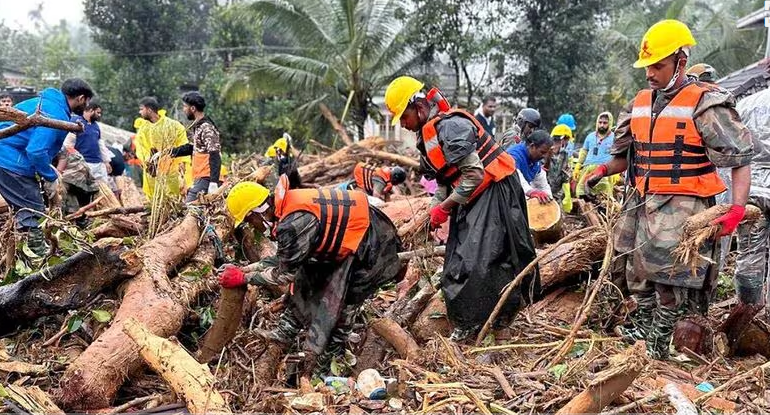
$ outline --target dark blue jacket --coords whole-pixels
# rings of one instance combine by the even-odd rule
[[[32,127],[7,138],[0,140],[0,167],[23,176],[34,177],[36,173],[48,181],[54,181],[58,177],[51,163],[55,155],[60,151],[67,133],[66,131],[44,127]],[[30,115],[35,112],[38,105],[42,100],[41,109],[44,115],[50,118],[63,121],[70,121],[71,113],[65,96],[59,89],[47,88],[42,91],[39,97],[25,100],[14,107]],[[10,126],[12,122],[1,122],[0,129]]]
[[[84,117],[75,115],[72,119],[72,122],[79,122],[84,125],[84,131],[76,135],[75,148],[83,157],[87,163],[102,163],[102,157],[99,144],[101,136],[100,128],[97,122],[89,123]]]

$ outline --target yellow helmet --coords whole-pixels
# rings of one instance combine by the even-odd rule
[[[638,60],[633,65],[634,68],[644,68],[654,64],[675,53],[681,48],[695,46],[696,42],[689,28],[683,23],[677,20],[667,19],[659,22],[651,26],[645,34],[640,45]]]
[[[286,154],[288,147],[288,142],[286,138],[279,138],[271,146],[270,145],[265,153],[265,157],[275,157],[277,149],[281,149]]]
[[[235,185],[230,191],[226,199],[226,204],[228,211],[235,221],[235,226],[238,226],[245,218],[249,212],[265,203],[269,195],[269,190],[263,186],[255,182],[242,182]]]
[[[414,78],[407,76],[401,76],[392,81],[387,88],[385,92],[385,104],[388,109],[393,115],[392,125],[394,126],[399,122],[400,118],[414,95],[423,89],[424,84]]]
[[[573,136],[572,131],[568,125],[564,124],[557,124],[552,130],[550,135],[553,137],[567,136],[569,140],[572,140]]]

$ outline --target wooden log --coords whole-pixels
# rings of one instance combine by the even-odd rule
[[[254,361],[254,383],[265,386],[273,383],[276,377],[284,352],[282,346],[273,342],[267,342],[266,349],[259,358]]]
[[[689,400],[694,401],[705,394],[698,390],[692,385],[675,382],[670,379],[662,377],[657,377],[655,380],[656,387],[661,388],[665,387],[668,383],[673,383]],[[719,411],[719,413],[736,413],[736,403],[717,397],[712,396],[706,400],[702,404],[704,407],[713,409]]]
[[[316,162],[304,165],[299,167],[298,171],[304,183],[312,183],[317,182],[317,178],[333,168],[338,168],[343,164],[348,171],[345,176],[351,175],[354,166],[358,158],[372,150],[384,147],[385,143],[384,139],[377,137],[373,137],[345,147],[327,157]]]
[[[764,305],[740,303],[731,310],[727,318],[719,327],[717,331],[725,334],[726,343],[720,351],[726,356],[730,356],[734,355],[739,344],[739,339],[750,326],[754,318],[764,307]]]
[[[412,336],[396,322],[389,318],[382,318],[371,323],[371,327],[377,334],[394,347],[401,357],[408,360],[414,360],[419,356],[420,348]]]
[[[601,221],[597,212],[596,206],[589,202],[587,202],[582,199],[573,199],[573,203],[577,205],[579,213],[585,217],[587,222],[588,222],[589,226],[601,226]]]
[[[558,202],[554,200],[542,205],[537,198],[532,198],[527,200],[528,221],[530,230],[537,245],[541,245],[547,243],[552,243],[558,240],[562,237],[562,212]]]
[[[6,138],[33,127],[41,126],[76,133],[82,132],[84,127],[81,123],[76,123],[52,119],[44,116],[41,111],[40,107],[31,115],[12,107],[0,107],[0,121],[10,121],[16,124],[0,130],[0,139]]]
[[[40,317],[61,313],[84,306],[99,293],[120,283],[138,273],[138,268],[120,259],[126,251],[119,240],[102,240],[93,247],[90,252],[84,251],[77,253],[63,262],[11,284],[0,287],[0,329],[0,333],[7,333],[13,331],[20,325],[32,324]]]
[[[409,327],[436,293],[436,289],[431,284],[426,284],[411,298],[405,296],[393,303],[384,315],[403,326]],[[385,340],[377,334],[370,324],[366,334],[364,341],[359,350],[357,361],[355,369],[356,374],[365,369],[371,368],[375,368],[383,362],[387,349],[387,344]]]
[[[686,352],[687,349],[696,354],[703,355],[707,355],[712,352],[714,344],[714,334],[709,321],[704,316],[689,316],[678,322],[675,326],[673,338],[673,343],[677,351]]]
[[[66,220],[71,220],[79,217],[88,211],[95,208],[104,198],[100,196],[90,203],[80,208],[75,212],[65,217]]]
[[[133,318],[145,325],[153,333],[162,337],[172,336],[180,329],[190,301],[194,300],[194,295],[178,296],[167,275],[177,264],[196,250],[200,236],[199,220],[191,214],[172,230],[153,239],[138,249],[137,255],[142,265],[142,271],[126,284],[123,300],[111,326],[94,341],[68,368],[62,378],[56,395],[58,403],[67,410],[109,407],[119,388],[130,373],[140,368],[142,363],[136,344],[130,341],[123,331],[123,327],[128,318]]]
[[[410,331],[417,341],[424,342],[437,335],[447,337],[451,334],[452,326],[447,317],[447,311],[446,306],[440,293],[436,293],[431,299],[426,307],[421,311],[416,320],[411,326]]]
[[[751,356],[759,354],[770,360],[770,329],[765,325],[756,320],[748,325],[743,331],[737,341],[731,346],[727,339],[727,334],[718,331],[715,342],[717,347],[721,354],[726,355],[731,353],[735,356]]]
[[[601,229],[596,229],[596,231],[589,233],[579,240],[572,242],[568,242],[557,248],[540,262],[540,271],[541,285],[544,292],[558,286],[569,278],[576,275],[589,270],[593,263],[601,260],[606,246],[607,236],[605,232]]]
[[[134,220],[133,221],[131,216],[112,216],[109,221],[91,230],[91,233],[98,239],[110,237],[115,238],[122,238],[141,234],[147,226]]]
[[[30,386],[28,387],[10,384],[3,388],[8,395],[8,398],[15,402],[21,407],[26,410],[31,414],[39,414],[64,415],[64,413],[48,396],[48,395],[37,386]]]
[[[697,408],[684,394],[674,383],[668,383],[663,389],[672,405],[676,410],[676,415],[698,415],[699,413]]]
[[[86,212],[86,216],[91,217],[96,217],[112,215],[122,215],[140,213],[148,211],[148,207],[144,206],[133,206],[129,207],[124,207],[110,208],[101,210]]]
[[[594,379],[589,383],[587,388],[569,401],[566,405],[557,411],[557,414],[593,414],[598,413],[606,406],[610,404],[616,399],[627,389],[648,363],[644,342],[637,342],[634,346],[611,358],[610,367],[598,373]]]
[[[155,371],[169,384],[176,394],[186,402],[188,410],[193,414],[216,413],[231,413],[223,397],[215,388],[216,380],[206,365],[198,362],[183,349],[177,342],[173,342],[154,335],[144,325],[133,318],[128,318],[123,325],[123,331],[139,348],[139,352],[147,364]]]
[[[426,248],[421,248],[416,250],[398,253],[399,260],[404,261],[408,261],[414,258],[423,258],[439,256],[443,257],[446,252],[446,246],[442,245],[440,246],[434,246]]]
[[[120,194],[120,201],[123,206],[140,206],[147,203],[147,199],[144,193],[137,187],[132,179],[126,176],[119,176],[114,178],[116,185]]]
[[[220,291],[220,297],[215,320],[211,327],[204,336],[201,347],[195,357],[202,363],[207,363],[219,355],[223,347],[233,339],[240,325],[245,295],[247,291],[247,286],[235,288],[222,288]]]
[[[369,153],[371,157],[386,161],[392,162],[404,168],[412,168],[416,169],[420,168],[420,164],[418,160],[405,156],[377,150],[371,150]]]

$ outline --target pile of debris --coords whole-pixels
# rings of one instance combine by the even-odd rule
[[[214,271],[224,255],[232,259],[243,255],[252,262],[275,252],[273,245],[264,239],[243,239],[241,248],[232,246],[233,226],[219,197],[170,219],[155,238],[146,239],[148,218],[140,192],[128,181],[122,181],[122,208],[86,213],[97,220],[84,238],[75,240],[82,252],[0,288],[0,332],[3,336],[0,360],[2,409],[19,413],[77,411],[157,413],[185,408],[191,412],[451,412],[512,413],[528,412],[597,413],[613,406],[613,413],[704,409],[711,412],[770,411],[763,370],[768,368],[770,329],[756,322],[747,333],[754,348],[735,346],[722,355],[715,349],[709,354],[689,350],[668,363],[648,360],[643,344],[627,345],[610,333],[628,309],[621,290],[612,285],[608,262],[612,255],[608,226],[579,226],[556,243],[543,247],[537,256],[546,296],[520,313],[512,327],[481,335],[472,346],[447,341],[451,327],[436,279],[443,263],[441,242],[448,230],[428,231],[428,199],[416,191],[381,207],[396,225],[408,251],[398,255],[408,268],[404,282],[378,293],[357,316],[346,353],[331,364],[334,377],[314,386],[298,384],[294,370],[295,357],[278,345],[264,341],[251,330],[274,327],[282,310],[284,289],[220,289]],[[375,161],[416,167],[416,161],[384,151],[385,141],[373,137],[302,166],[300,173],[308,183],[328,186],[350,177],[356,161]],[[267,175],[264,167],[241,161],[234,176],[260,181]],[[717,327],[733,303],[726,300],[712,307],[709,325]],[[565,223],[581,223],[583,219],[565,218]]]

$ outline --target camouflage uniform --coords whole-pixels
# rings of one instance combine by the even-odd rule
[[[706,312],[717,269],[703,259],[693,274],[689,267],[673,262],[672,251],[679,243],[683,222],[689,217],[706,209],[714,204],[713,198],[701,198],[692,196],[647,194],[643,197],[633,191],[627,201],[626,208],[614,234],[614,242],[621,259],[626,261],[626,282],[639,307],[629,316],[634,328],[624,334],[632,338],[646,340],[649,354],[656,358],[668,357],[668,350],[675,323],[688,311]],[[718,167],[733,168],[749,164],[753,155],[750,131],[741,123],[735,108],[734,97],[726,90],[718,89],[704,94],[693,115],[694,122],[701,135],[710,160]],[[620,113],[615,143],[611,151],[613,155],[626,157],[633,140],[630,128],[632,102]],[[689,81],[677,90],[665,93],[658,91],[653,104],[653,114],[658,114]],[[700,248],[700,254],[708,258],[718,259],[718,248],[716,242],[711,241]]]
[[[64,149],[55,157],[57,161],[62,158],[66,158],[66,166],[61,176],[61,180],[64,186],[65,194],[63,206],[65,214],[70,214],[75,212],[80,208],[90,203],[94,194],[99,191],[98,185],[82,155],[75,151],[70,152]],[[76,225],[84,227],[88,222],[85,216],[76,219]]]
[[[569,169],[569,156],[565,148],[562,147],[558,153],[550,156],[548,170],[546,176],[551,188],[552,194],[556,200],[561,201],[564,197],[563,183],[568,183],[570,178]]]
[[[278,245],[277,259],[259,261],[255,266],[256,270],[247,275],[249,283],[257,285],[282,285],[293,284],[287,310],[281,317],[278,328],[268,337],[286,342],[296,337],[304,324],[308,326],[308,333],[303,348],[306,354],[317,359],[318,368],[326,371],[332,357],[344,350],[344,343],[350,328],[350,318],[362,303],[378,289],[386,284],[400,280],[405,272],[397,255],[402,247],[395,227],[387,216],[377,209],[370,206],[370,225],[356,253],[339,262],[321,262],[315,259],[313,254],[320,237],[318,219],[311,213],[300,211],[289,214],[277,224],[276,232]]]
[[[737,107],[741,118],[752,133],[755,155],[752,160],[751,183],[748,203],[759,207],[764,215],[755,223],[738,226],[738,255],[736,261],[735,282],[739,300],[745,304],[767,304],[770,298],[762,298],[770,294],[762,291],[767,291],[768,267],[768,259],[770,255],[770,231],[768,227],[768,218],[770,218],[770,90],[766,90],[741,100]],[[766,316],[770,317],[770,310],[766,309]]]
[[[521,129],[515,122],[512,127],[503,133],[502,137],[500,138],[499,143],[502,148],[507,150],[508,147],[519,142],[521,134]]]

